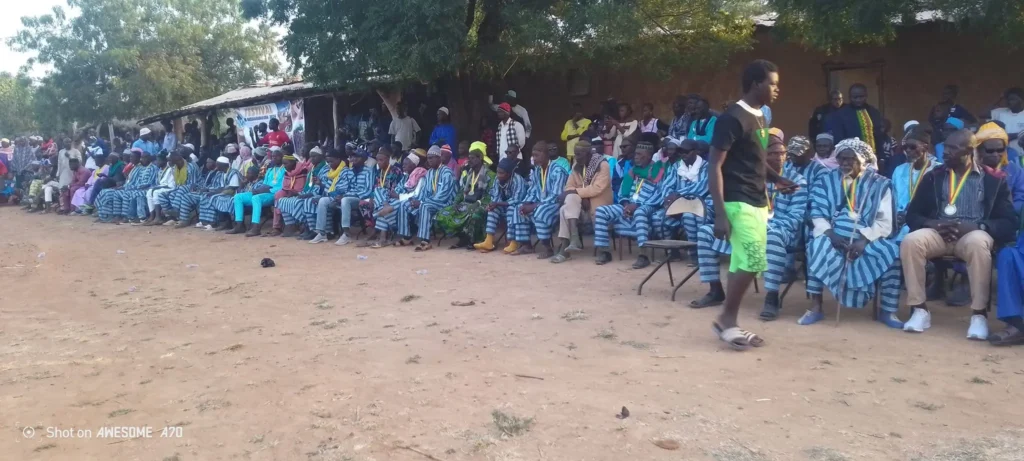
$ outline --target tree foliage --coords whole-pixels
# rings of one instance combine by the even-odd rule
[[[1000,46],[1018,48],[1024,41],[1024,1],[1014,0],[768,0],[769,8],[777,14],[777,24],[782,32],[789,37],[831,52],[837,52],[844,44],[861,43],[882,44],[895,38],[898,26],[916,23],[920,19],[947,21],[965,33],[975,33],[999,42]]]
[[[27,134],[35,129],[33,113],[33,90],[30,79],[23,75],[15,76],[3,71],[0,75],[0,135],[7,137]]]
[[[60,104],[48,110],[60,111],[65,119],[87,122],[131,118],[179,107],[275,75],[278,71],[275,36],[266,24],[247,25],[241,17],[237,0],[67,0],[68,6],[79,15],[72,18],[58,5],[51,14],[22,18],[23,27],[7,43],[17,51],[37,53],[28,65],[49,64],[54,68],[41,82],[42,102]]]
[[[652,75],[664,75],[680,66],[705,67],[723,63],[733,51],[749,46],[753,23],[751,18],[761,2],[754,0],[407,0],[378,1],[350,0],[241,0],[246,17],[266,17],[289,29],[282,42],[290,64],[315,83],[335,85],[363,81],[369,76],[424,81],[450,77],[467,77],[479,80],[498,79],[511,70],[518,71],[599,65],[634,69]]]

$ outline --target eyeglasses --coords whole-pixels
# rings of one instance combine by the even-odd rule
[[[1002,153],[1006,151],[1006,150],[1006,147],[998,148],[993,149],[985,148],[984,151],[989,154],[998,154]]]

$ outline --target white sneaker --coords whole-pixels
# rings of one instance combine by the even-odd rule
[[[930,312],[923,309],[915,309],[910,319],[904,325],[904,331],[921,333],[930,328]]]
[[[322,243],[327,241],[327,240],[326,236],[320,233],[317,233],[315,237],[307,243],[313,244],[317,244]]]
[[[341,246],[346,245],[352,242],[352,241],[347,234],[343,233],[335,243],[336,245]]]
[[[195,226],[195,228],[200,229],[202,229],[206,227],[210,227],[208,225],[204,226],[205,225],[201,222],[197,222]]]
[[[203,229],[206,231],[213,231],[214,229],[214,227],[212,225],[208,224],[203,227]]]
[[[988,337],[989,331],[986,317],[982,315],[972,315],[967,335],[967,339],[985,341]]]

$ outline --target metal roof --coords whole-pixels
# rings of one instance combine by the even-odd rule
[[[255,86],[236,89],[220,95],[182,107],[178,109],[150,116],[138,121],[141,126],[157,121],[171,119],[216,109],[222,109],[240,107],[287,98],[308,97],[330,94],[341,90],[314,86],[313,84],[300,81],[299,82],[285,83],[263,86]]]

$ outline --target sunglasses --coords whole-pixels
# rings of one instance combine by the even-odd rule
[[[1000,154],[1006,151],[1005,147],[1001,148],[997,148],[993,149],[985,148],[984,151],[989,154]]]

